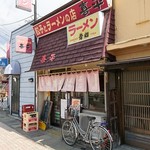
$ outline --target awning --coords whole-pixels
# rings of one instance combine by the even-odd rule
[[[46,36],[42,37],[39,39],[37,47],[30,70],[31,71],[43,70],[51,68],[57,68],[70,66],[75,65],[82,64],[90,62],[95,62],[100,61],[102,57],[106,57],[103,55],[106,53],[105,48],[107,43],[105,42],[112,43],[114,38],[113,21],[114,21],[113,17],[113,13],[110,11],[107,12],[105,12],[104,22],[103,26],[102,35],[85,41],[79,42],[75,44],[69,45],[67,43],[67,32],[66,28],[57,31]]]
[[[21,68],[19,62],[15,61],[12,62],[6,66],[5,70],[4,71],[4,75],[19,75],[21,72]]]
[[[86,91],[93,92],[100,92],[100,86],[99,75],[99,71],[97,70],[95,71],[85,72],[65,74],[61,75],[41,76],[40,75],[38,82],[39,80],[38,87],[38,91],[58,91],[67,92],[65,91],[74,92],[88,92]]]
[[[103,64],[100,64],[97,66],[104,67],[105,70],[109,70],[122,69],[124,68],[137,66],[150,65],[150,57],[145,57],[141,58],[137,58],[129,60],[119,61],[111,62],[107,62]]]

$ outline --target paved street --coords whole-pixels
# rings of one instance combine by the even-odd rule
[[[86,146],[84,145],[83,147],[83,143],[78,143],[72,147],[65,144],[61,136],[61,132],[60,128],[56,128],[52,127],[52,128],[45,131],[40,130],[31,132],[24,132],[21,128],[21,121],[17,118],[10,116],[7,111],[0,109],[0,134],[1,132],[0,141],[0,150],[45,150],[79,150],[86,147],[86,150],[90,149],[87,144]],[[136,148],[130,147],[126,145],[123,145],[113,150],[142,150]]]
[[[1,132],[0,141],[0,149],[7,150],[34,150],[32,149],[40,150],[53,149],[51,148],[46,148],[27,138],[17,133],[16,131],[2,123],[0,123],[0,134]]]

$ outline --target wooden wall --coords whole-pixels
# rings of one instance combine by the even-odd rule
[[[30,23],[27,24],[19,28],[12,32],[11,37],[11,55],[10,53],[11,60],[9,61],[17,61],[19,62],[21,67],[20,84],[20,111],[19,115],[21,116],[22,109],[22,105],[29,104],[34,104],[35,100],[35,77],[34,72],[27,72],[30,70],[30,66],[31,66],[35,50],[34,41],[34,32]],[[16,43],[16,37],[17,35],[32,38],[32,44],[33,50],[32,48],[32,53],[18,53],[15,51]],[[28,80],[29,78],[33,78],[33,82],[29,82]]]

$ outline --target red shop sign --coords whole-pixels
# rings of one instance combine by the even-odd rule
[[[25,53],[32,53],[32,39],[27,37],[21,36],[16,36],[16,52]]]
[[[87,16],[96,12],[104,10],[108,8],[108,5],[107,0],[82,0],[69,7],[62,11],[44,20],[33,26],[33,27],[36,37],[41,37],[45,35],[49,34],[55,31],[59,30],[64,27],[71,23],[72,23]]]
[[[17,0],[16,3],[16,7],[21,9],[24,10],[31,12],[32,10],[32,4],[31,0]]]

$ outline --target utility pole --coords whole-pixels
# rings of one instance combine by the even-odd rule
[[[35,70],[34,75],[34,98],[35,96],[34,105],[36,111],[37,109],[37,73]],[[34,5],[33,3],[34,7],[34,23],[37,19],[37,0],[34,0]],[[35,46],[35,50],[36,52],[37,44],[37,39],[35,33],[34,36]]]
[[[34,23],[37,19],[37,0],[34,0],[34,5],[33,3],[34,9]],[[35,49],[37,46],[37,40],[36,36],[34,36],[35,42]]]
[[[38,20],[37,19],[37,1],[35,0],[34,3],[34,21]]]

